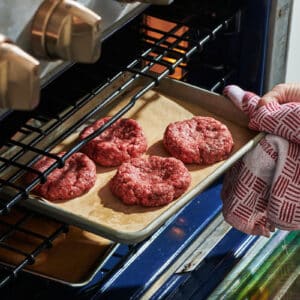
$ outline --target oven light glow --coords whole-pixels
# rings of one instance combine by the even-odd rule
[[[174,29],[177,24],[164,20],[150,16],[146,16],[144,23],[146,24],[145,35],[146,35],[145,40],[148,43],[153,44],[160,39],[166,34],[173,29]],[[168,62],[172,65],[177,61],[180,56],[180,54],[184,54],[189,45],[188,46],[188,41],[180,41],[177,46],[172,46],[178,39],[187,32],[189,28],[186,26],[181,26],[176,32],[175,30],[174,36],[167,38],[165,42],[161,44],[161,48],[171,48],[173,54],[170,53],[164,56],[163,61]],[[187,64],[185,63],[180,63],[175,69],[173,74],[168,76],[179,80],[185,76],[186,72],[184,69]],[[151,71],[160,74],[168,68],[159,64],[154,64],[151,69]],[[149,54],[151,57],[155,57],[159,55],[159,53],[152,52]],[[176,54],[177,51],[178,57]]]
[[[179,219],[178,217],[177,223],[181,225],[186,225],[188,223],[186,218],[180,217]]]
[[[185,235],[185,231],[182,229],[176,226],[173,226],[170,231],[170,235],[172,239],[177,240],[181,240],[183,239]]]

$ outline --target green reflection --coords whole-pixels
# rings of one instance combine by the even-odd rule
[[[300,261],[300,231],[295,231],[290,233],[280,240],[279,235],[274,235],[261,251],[257,255],[243,270],[236,279],[232,281],[229,287],[222,296],[218,295],[223,299],[241,300],[248,299],[255,300],[278,299],[285,298],[284,296],[291,287],[297,290],[298,288],[298,297],[300,292],[300,286],[295,286],[295,282],[299,283]],[[277,238],[278,243],[275,242]]]

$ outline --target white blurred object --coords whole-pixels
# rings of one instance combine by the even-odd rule
[[[292,17],[290,27],[290,34],[288,50],[287,59],[287,66],[285,82],[300,82],[300,77],[299,73],[300,67],[300,37],[299,33],[300,23],[300,1],[293,1]]]

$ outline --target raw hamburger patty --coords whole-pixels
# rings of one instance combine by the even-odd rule
[[[94,186],[96,178],[96,168],[95,163],[84,154],[82,153],[76,153],[67,159],[63,168],[54,170],[48,175],[46,183],[40,184],[35,188],[35,192],[46,199],[55,202],[72,199],[76,197],[80,196],[90,190]],[[44,157],[34,164],[33,168],[42,172],[49,168],[55,161],[54,159],[48,157]],[[27,181],[32,181],[37,175],[31,173],[27,175]],[[62,156],[66,152],[61,152],[58,156]]]
[[[177,122],[169,124],[164,133],[163,143],[168,152],[173,156],[179,159],[185,163],[212,164],[227,158],[232,150],[234,143],[230,132],[225,125],[211,117],[206,117],[196,116],[191,119]]]
[[[117,166],[131,158],[139,157],[142,154],[147,150],[147,142],[143,131],[140,125],[134,119],[120,119],[98,136],[85,145],[81,150],[85,153],[95,162],[103,166]],[[90,126],[86,127],[80,134],[80,138],[83,139],[91,134],[107,122],[111,117],[107,117],[99,120]]]
[[[138,204],[144,206],[160,206],[169,203],[184,193],[191,183],[191,176],[189,172],[182,162],[174,158],[165,158],[157,156],[151,156],[148,158],[136,158],[122,164],[118,169],[116,174],[110,182],[111,192],[121,199],[125,204],[132,205]]]

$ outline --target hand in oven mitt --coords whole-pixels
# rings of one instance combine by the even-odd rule
[[[234,227],[248,234],[269,236],[276,228],[287,230],[300,230],[300,84],[281,84],[261,98],[253,93],[245,91],[236,86],[227,86],[224,90],[224,94],[240,109],[249,116],[249,128],[259,131],[263,131],[268,133],[253,150],[248,153],[229,170],[225,175],[221,196],[223,201],[223,214],[226,221]]]

